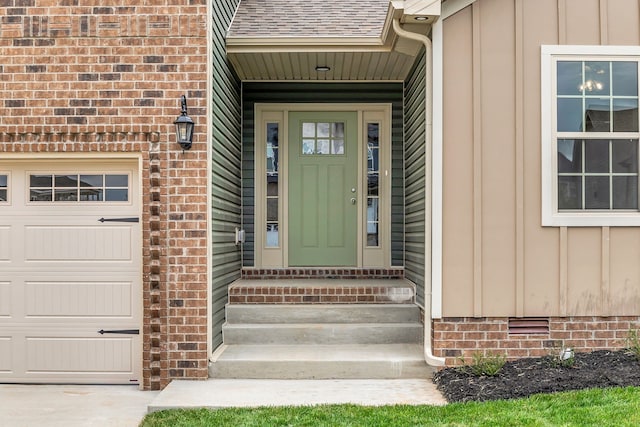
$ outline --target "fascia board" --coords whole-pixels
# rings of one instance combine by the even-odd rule
[[[392,44],[377,37],[365,38],[328,38],[247,38],[227,39],[227,54],[248,53],[289,52],[369,52],[390,52],[392,49]]]

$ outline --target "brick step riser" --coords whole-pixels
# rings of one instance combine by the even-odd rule
[[[280,285],[267,284],[263,286],[247,286],[231,287],[229,294],[229,304],[236,304],[413,304],[415,299],[415,293],[413,288],[392,286],[388,287],[372,286],[374,287],[361,286],[339,287],[319,287],[311,286],[307,287]]]

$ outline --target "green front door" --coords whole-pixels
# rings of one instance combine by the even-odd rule
[[[290,112],[289,117],[289,173],[288,178],[289,266],[355,266],[357,262],[357,122],[357,112]]]

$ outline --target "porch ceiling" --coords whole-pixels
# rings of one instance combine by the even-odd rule
[[[414,41],[398,38],[391,26],[393,18],[409,23],[404,28],[426,34],[435,16],[425,15],[428,19],[417,25],[412,16],[406,15],[403,1],[376,0],[353,0],[349,1],[331,0],[242,0],[226,37],[228,58],[241,80],[263,80],[334,81],[338,80],[367,81],[403,81],[408,74],[422,45]],[[414,3],[437,3],[439,12],[439,0],[410,0]],[[329,71],[318,71],[315,67],[329,67]]]

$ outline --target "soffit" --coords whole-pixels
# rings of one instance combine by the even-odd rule
[[[330,0],[242,0],[226,37],[228,57],[241,80],[370,80],[401,81],[406,77],[422,45],[414,41],[398,38],[390,27],[393,18],[402,19],[402,10],[398,10],[390,0],[354,0],[348,1]],[[316,72],[316,66],[328,66],[332,70],[325,72]],[[424,34],[428,31],[428,25],[423,24],[417,29]]]

